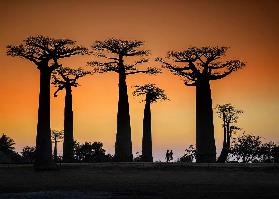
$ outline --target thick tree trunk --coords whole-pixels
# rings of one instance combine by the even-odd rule
[[[118,104],[117,125],[117,130],[115,148],[115,161],[128,162],[133,160],[132,150],[131,133],[130,119],[129,108],[128,96],[127,92],[126,77],[125,71],[123,71],[119,73],[119,99]]]
[[[52,167],[53,167],[52,152],[51,136],[50,123],[50,84],[51,72],[47,70],[40,70],[40,90],[39,99],[38,120],[37,128],[36,147],[36,158],[35,165],[34,165],[36,169],[48,169]]]
[[[201,80],[197,83],[196,90],[196,138],[197,158],[197,162],[216,162],[216,151],[214,135],[213,116],[212,105],[211,92],[210,85],[208,80]]]
[[[152,142],[151,125],[151,114],[150,101],[146,100],[145,108],[144,111],[143,126],[143,130],[142,147],[142,160],[145,162],[153,162],[152,149]]]
[[[66,162],[72,162],[73,160],[73,147],[74,143],[73,134],[73,119],[72,100],[72,95],[71,86],[67,84],[66,89],[65,103],[64,116],[64,133],[63,152],[63,161]]]
[[[223,126],[224,134],[223,147],[219,157],[217,161],[219,163],[225,163],[227,159],[228,155],[228,150],[227,135],[227,129],[225,125],[225,123]]]

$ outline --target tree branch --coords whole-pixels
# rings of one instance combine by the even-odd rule
[[[156,74],[161,73],[161,70],[157,68],[153,67],[148,67],[147,70],[137,70],[129,72],[126,72],[126,75],[136,74],[139,73],[152,74]]]

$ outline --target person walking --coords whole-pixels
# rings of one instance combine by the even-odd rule
[[[169,153],[169,161],[173,160],[173,152],[172,149]]]
[[[170,155],[169,150],[167,150],[165,159],[166,159],[167,162],[171,161],[170,160]]]

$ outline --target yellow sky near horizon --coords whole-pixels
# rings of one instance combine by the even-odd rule
[[[84,0],[78,1],[73,0],[65,1],[27,1],[12,0],[0,2],[0,65],[1,69],[0,80],[0,133],[6,133],[16,141],[18,151],[25,145],[34,145],[35,141],[39,87],[39,73],[35,65],[25,60],[6,56],[6,45],[11,44],[18,44],[29,35],[42,34],[57,38],[61,37],[75,40],[88,48],[96,40],[101,40],[111,37],[117,37],[125,39],[136,39],[145,41],[145,48],[152,50],[151,61],[145,66],[160,66],[153,59],[158,56],[165,57],[167,50],[178,50],[193,46],[217,45],[230,47],[227,58],[238,58],[248,63],[245,68],[224,79],[212,82],[212,92],[213,104],[231,103],[245,112],[239,121],[239,126],[247,132],[261,136],[267,141],[272,140],[278,142],[279,82],[279,69],[278,65],[279,49],[279,15],[278,11],[279,2],[275,0],[259,1],[239,1],[201,0],[197,1],[189,0],[178,0],[168,1],[164,0],[106,1],[97,0],[89,1]],[[140,75],[129,76],[127,80],[129,91],[130,110],[132,130],[133,153],[140,151],[141,145],[143,106],[139,99],[132,96],[132,86],[149,82],[154,82],[166,91],[171,101],[157,103],[152,106],[153,143],[155,159],[162,159],[166,149],[174,149],[176,157],[182,155],[187,145],[195,143],[195,88],[184,86],[182,81],[177,77],[164,70],[162,74],[156,76]],[[117,85],[118,81],[117,74],[110,73],[106,74],[98,74],[79,80],[82,86],[73,89],[74,124],[75,138],[80,141],[102,141],[105,147],[110,153],[114,152],[118,90]],[[56,129],[63,129],[63,107],[64,93],[60,92],[58,98],[51,98],[51,128]],[[62,60],[65,65],[86,67],[86,62],[92,60],[92,56],[78,56]],[[221,148],[222,138],[221,121],[214,116],[216,147]]]

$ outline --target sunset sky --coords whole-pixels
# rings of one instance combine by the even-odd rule
[[[234,73],[228,77],[211,83],[213,104],[231,103],[245,112],[239,120],[239,125],[244,131],[263,137],[265,141],[272,141],[279,142],[279,39],[279,0],[234,0],[230,1],[218,0],[79,0],[41,1],[37,0],[0,0],[0,89],[1,93],[0,104],[0,134],[5,133],[14,139],[16,143],[16,148],[19,152],[25,145],[35,145],[39,88],[39,72],[33,63],[19,58],[7,57],[5,47],[9,44],[18,44],[28,36],[40,34],[56,38],[67,38],[75,40],[80,44],[89,47],[96,40],[102,40],[112,37],[124,39],[136,39],[145,41],[145,48],[152,50],[151,61],[144,66],[161,66],[153,60],[158,56],[165,57],[167,50],[181,50],[193,46],[197,47],[210,45],[229,46],[227,58],[235,58],[243,60],[247,64],[245,68]],[[152,105],[152,125],[154,158],[163,160],[164,154],[167,149],[173,149],[175,157],[181,156],[188,144],[195,144],[195,88],[185,86],[179,77],[173,75],[168,71],[164,70],[162,74],[156,76],[140,75],[129,76],[127,81],[129,92],[130,110],[132,131],[133,153],[141,152],[142,122],[144,104],[140,103],[140,99],[132,96],[133,86],[145,83],[155,83],[165,90],[171,101],[161,102]],[[74,127],[74,133],[75,139],[81,142],[88,141],[102,141],[107,152],[114,153],[114,146],[116,130],[116,121],[118,94],[118,77],[114,72],[105,74],[98,74],[80,79],[81,86],[73,89]],[[51,97],[51,129],[63,129],[64,91],[57,98]],[[81,66],[89,70],[86,62],[94,59],[93,55],[66,58],[61,62],[66,66],[74,67]],[[214,115],[216,145],[219,152],[222,142],[222,134],[221,121]]]

